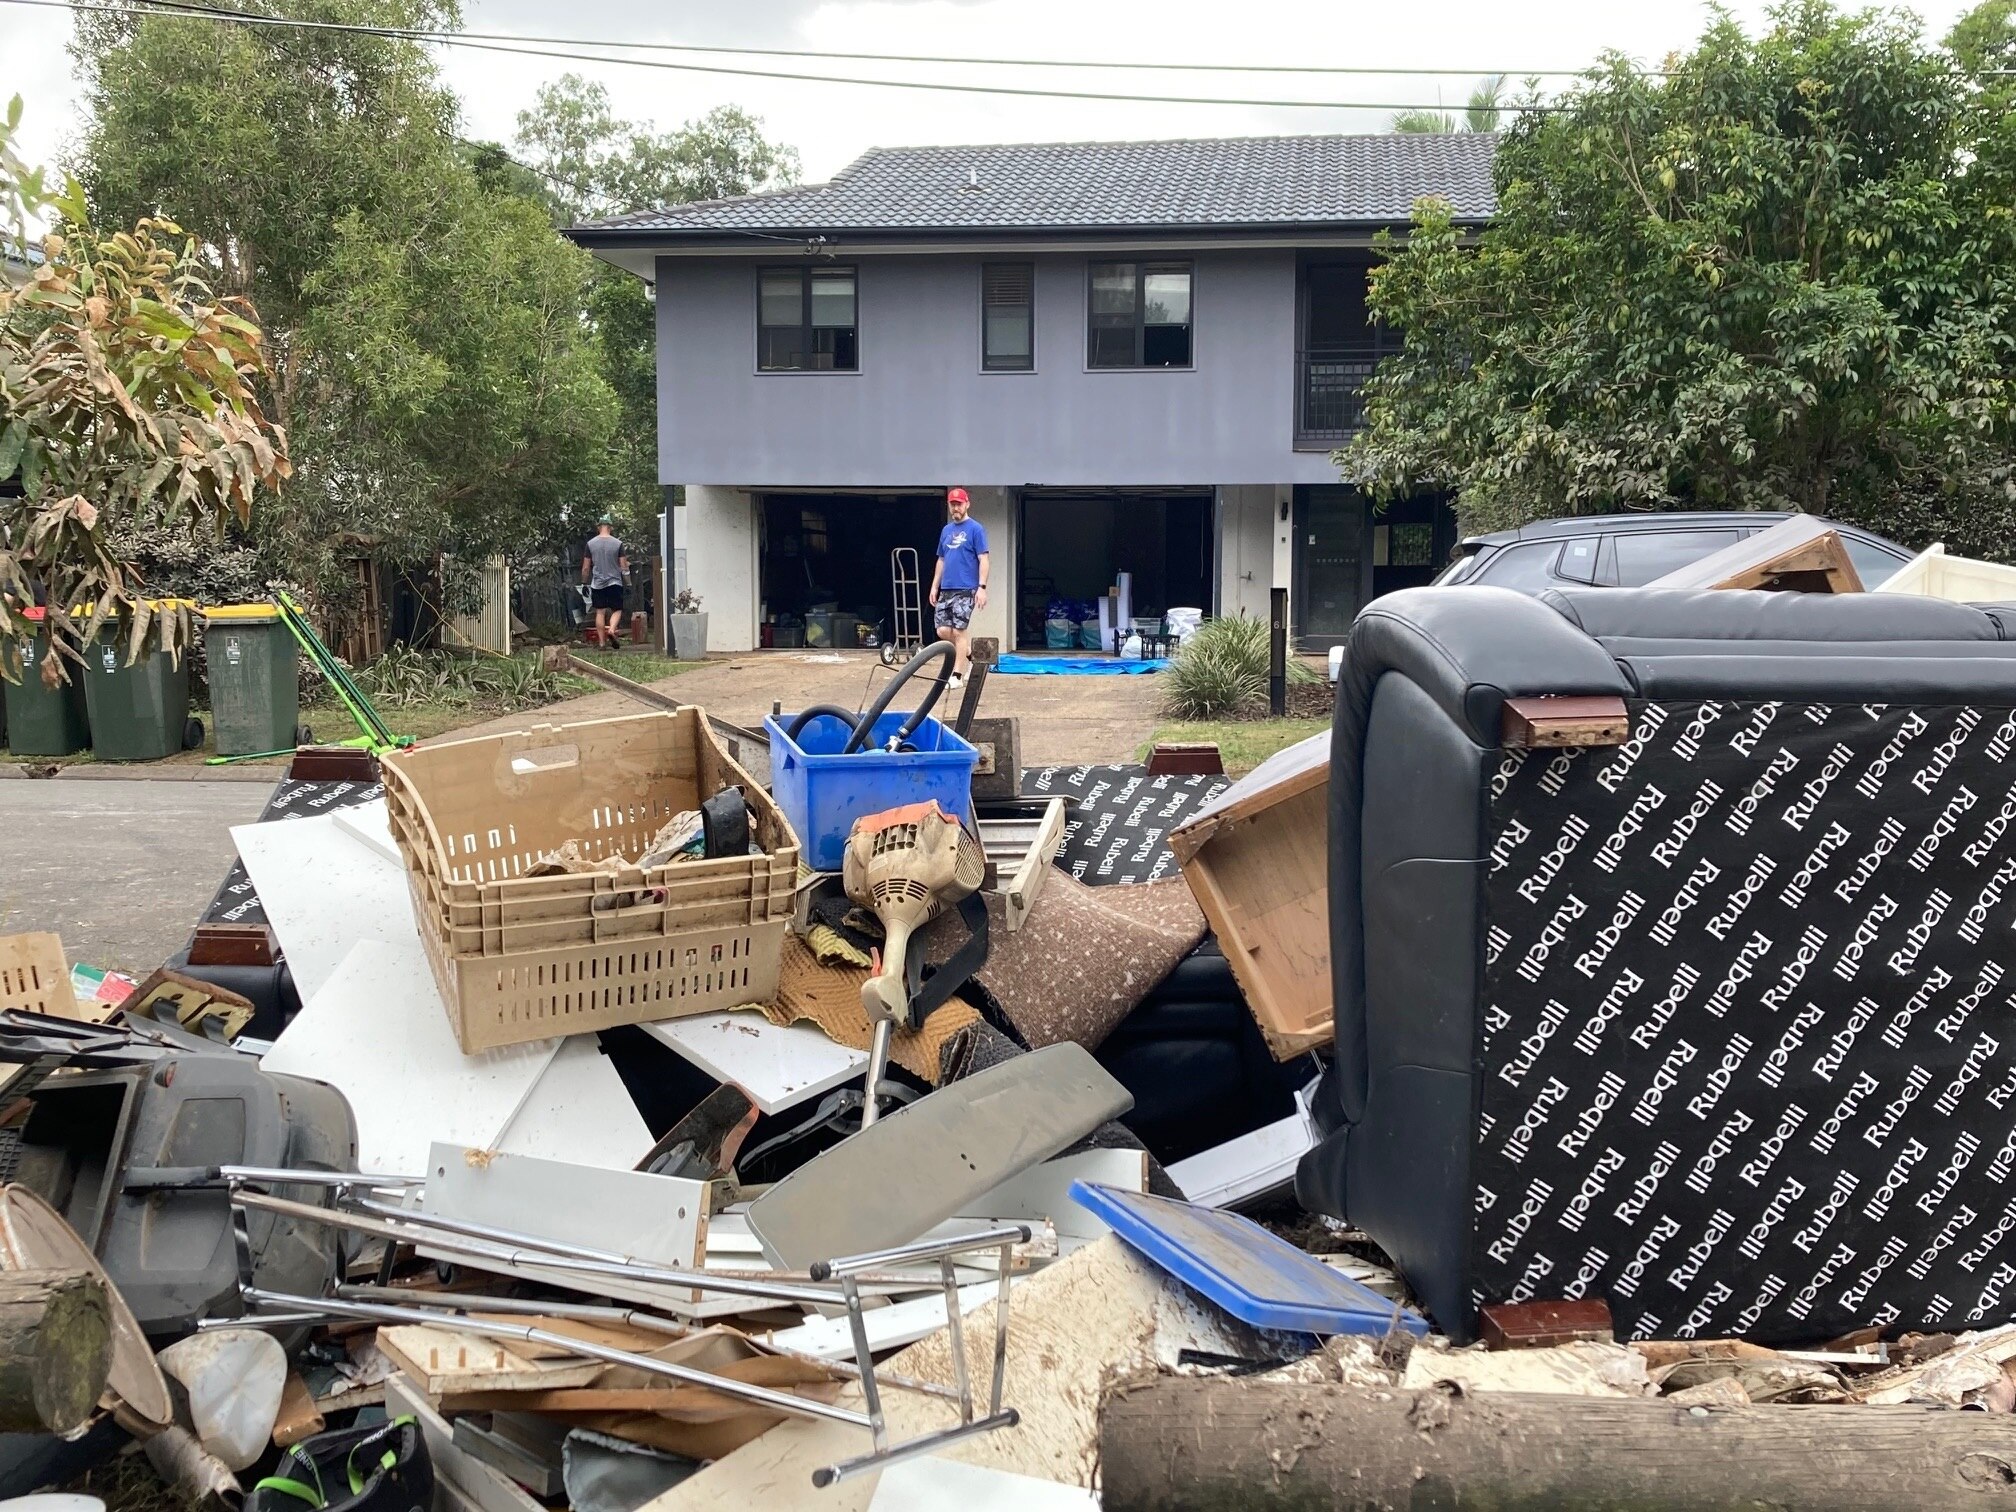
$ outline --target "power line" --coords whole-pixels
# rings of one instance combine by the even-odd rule
[[[846,62],[882,62],[964,66],[1127,71],[1275,74],[1370,77],[1506,77],[1533,78],[1579,77],[1591,67],[1565,69],[1468,69],[1460,68],[1160,62],[1133,60],[983,58],[942,55],[864,52],[582,38],[568,36],[366,26],[354,23],[321,23],[227,12],[213,6],[169,0],[141,0],[148,8],[226,16],[230,19],[256,20],[436,40],[452,39],[729,56],[794,58]],[[12,3],[58,4],[61,0],[8,0]],[[1659,71],[1639,70],[1655,77]]]
[[[472,49],[502,54],[757,79],[1000,96],[1133,103],[1236,106],[1246,108],[1404,111],[1451,108],[1417,101],[1391,102],[1283,99],[1116,93],[938,81],[884,79],[753,69],[652,58],[614,57],[601,54],[477,40],[471,34],[316,21],[224,11],[205,6],[147,3],[118,5],[79,0],[0,0],[0,4],[66,9],[77,12],[209,21],[217,24],[278,27],[296,30],[335,32]],[[1553,112],[1561,107],[1506,103],[1493,110]]]

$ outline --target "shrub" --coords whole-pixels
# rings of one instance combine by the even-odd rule
[[[447,651],[424,651],[397,644],[356,672],[357,681],[374,703],[382,708],[403,709],[434,705],[513,712],[554,702],[570,690],[560,676],[544,669],[534,657],[469,656]]]
[[[1265,713],[1268,685],[1270,631],[1267,623],[1243,614],[1209,621],[1184,642],[1164,676],[1164,714],[1184,721],[1257,717]],[[1291,655],[1287,664],[1288,681],[1292,684],[1318,682],[1320,675]]]

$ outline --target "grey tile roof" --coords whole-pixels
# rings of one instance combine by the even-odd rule
[[[579,229],[588,233],[699,235],[773,233],[1165,228],[1217,228],[1404,223],[1416,198],[1434,194],[1450,200],[1460,219],[1486,220],[1495,208],[1491,167],[1496,138],[1487,133],[1282,137],[871,149],[828,183],[620,216]]]

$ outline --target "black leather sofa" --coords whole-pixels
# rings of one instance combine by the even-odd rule
[[[1314,1108],[1326,1137],[1301,1161],[1297,1191],[1307,1207],[1353,1221],[1389,1251],[1440,1326],[1472,1338],[1479,1303],[1570,1295],[1606,1298],[1624,1335],[1822,1339],[1855,1326],[1982,1327],[2016,1315],[2016,1082],[2016,961],[2016,736],[2016,612],[1900,596],[1593,590],[1526,596],[1487,587],[1407,590],[1378,600],[1355,623],[1338,692],[1330,792],[1332,941],[1337,1038]],[[1569,752],[1501,750],[1504,701],[1534,695],[1611,695],[1626,701],[1632,738],[1622,747]]]

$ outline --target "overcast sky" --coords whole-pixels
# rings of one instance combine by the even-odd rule
[[[951,66],[929,68],[795,60],[727,59],[733,66],[1146,93],[1459,106],[1480,73],[1580,68],[1611,48],[1650,64],[1699,35],[1708,7],[1690,0],[1647,0],[1625,7],[1606,0],[1419,0],[1403,4],[1298,0],[1168,0],[1156,7],[1101,5],[1081,0],[745,0],[738,6],[603,0],[463,0],[467,29],[580,38],[930,54],[1449,69],[1439,78],[1120,73]],[[809,180],[827,179],[867,146],[1383,130],[1392,112],[1384,108],[1295,109],[1006,98],[719,76],[440,48],[445,77],[462,99],[467,136],[506,141],[538,85],[571,69],[604,80],[621,115],[670,127],[722,103],[737,103],[764,118],[772,135],[799,147]],[[30,161],[48,160],[76,130],[78,101],[65,48],[71,24],[66,12],[0,4],[0,90],[26,97],[22,147]],[[1923,0],[1913,8],[1936,38],[1970,5],[1965,0]],[[1730,10],[1754,28],[1766,9],[1762,0],[1730,0]]]

